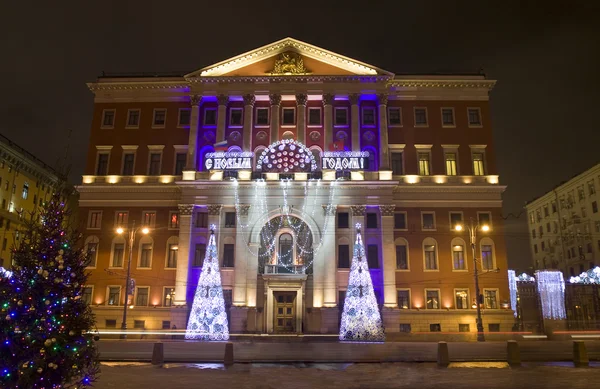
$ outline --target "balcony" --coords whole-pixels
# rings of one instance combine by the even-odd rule
[[[301,274],[305,274],[305,265],[286,265],[288,266],[280,265],[273,265],[269,264],[265,265],[264,274],[276,274],[283,275],[290,274],[288,275]]]

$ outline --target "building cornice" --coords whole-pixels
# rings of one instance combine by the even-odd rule
[[[182,91],[186,92],[189,91],[189,84],[185,80],[177,81],[137,81],[134,79],[129,79],[129,81],[111,82],[100,82],[86,83],[91,92],[110,91],[120,91],[143,90],[159,90]]]
[[[392,89],[397,88],[459,88],[480,89],[484,89],[491,91],[496,84],[496,80],[474,79],[395,79],[390,80],[387,84],[387,86]]]

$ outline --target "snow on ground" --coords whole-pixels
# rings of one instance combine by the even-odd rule
[[[572,368],[569,363],[546,364],[525,364],[520,368],[508,368],[505,364],[485,363],[454,364],[448,369],[442,369],[431,363],[334,364],[237,364],[227,370],[221,364],[167,364],[162,368],[140,363],[102,363],[102,373],[93,388],[100,389],[116,388],[121,389],[183,388],[222,389],[287,389],[302,388],[351,389],[428,388],[458,389],[467,388],[575,388],[594,388],[600,372],[600,365],[596,364],[589,368]]]

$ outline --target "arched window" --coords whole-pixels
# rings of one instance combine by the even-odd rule
[[[242,150],[239,146],[233,145],[234,146],[230,146],[227,151],[231,153],[238,153],[242,152]]]
[[[99,238],[93,235],[86,238],[85,243],[85,252],[89,261],[87,268],[95,268],[97,263],[98,250],[99,244]]]
[[[175,269],[177,266],[177,260],[179,247],[178,246],[178,236],[171,236],[167,241],[166,253],[165,268],[168,269]]]
[[[153,242],[152,238],[148,236],[143,236],[140,240],[138,244],[138,256],[137,269],[150,269],[152,266]]]
[[[397,238],[395,241],[396,263],[396,270],[410,270],[409,262],[409,258],[408,243],[406,239],[402,238]]]
[[[316,163],[317,169],[320,169],[321,167],[321,154],[322,156],[321,150],[320,148],[316,146],[312,146],[310,149],[311,153],[312,153]]]
[[[289,233],[284,233],[279,236],[278,264],[280,265],[289,266],[293,265],[293,236]]]
[[[465,250],[466,246],[464,240],[460,238],[454,238],[451,243],[452,262],[452,266],[453,270],[467,271],[466,252]]]
[[[495,252],[495,248],[494,243],[490,238],[486,237],[480,240],[480,251],[481,265],[483,270],[492,270],[496,269]]]
[[[366,147],[362,150],[369,152],[369,166],[368,171],[378,171],[379,161],[378,162],[379,155],[373,147]]]
[[[439,271],[437,251],[437,242],[432,238],[425,238],[423,241],[424,266],[425,271]]]
[[[111,249],[109,265],[110,268],[123,268],[125,252],[126,240],[121,236],[116,236],[113,240],[111,245]]]

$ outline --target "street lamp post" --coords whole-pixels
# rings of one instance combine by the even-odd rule
[[[473,218],[470,218],[470,225],[466,227],[469,233],[470,241],[472,252],[474,268],[474,275],[475,285],[476,299],[477,321],[477,341],[481,342],[485,341],[484,330],[482,321],[480,301],[479,300],[480,293],[479,284],[477,261],[476,256],[476,237],[477,229],[480,228],[479,224],[475,225]],[[455,231],[462,231],[464,227],[460,224],[455,226]],[[482,225],[481,230],[485,232],[489,231],[489,225]]]
[[[135,221],[133,221],[131,227],[127,230],[128,236],[128,254],[127,267],[125,287],[125,297],[123,307],[123,316],[121,328],[123,333],[120,335],[120,339],[127,339],[126,329],[127,331],[127,315],[128,301],[131,273],[131,263],[134,243],[136,234],[139,229],[145,235],[149,233],[149,229],[145,227],[135,227]],[[127,231],[122,227],[118,227],[116,230],[117,234],[122,235]]]

